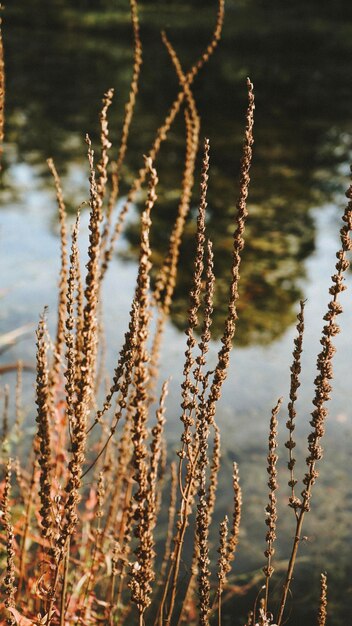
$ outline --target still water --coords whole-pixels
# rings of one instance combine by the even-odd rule
[[[279,395],[287,400],[294,325],[300,296],[307,298],[303,370],[298,430],[302,475],[304,459],[304,435],[307,431],[322,317],[328,300],[329,277],[333,270],[344,188],[348,186],[348,164],[352,151],[351,83],[352,11],[349,2],[322,3],[297,1],[288,7],[279,2],[227,1],[224,38],[216,54],[195,84],[195,95],[202,122],[202,135],[210,137],[211,151],[208,227],[214,245],[217,282],[215,337],[210,353],[210,366],[215,360],[226,307],[232,228],[245,104],[245,76],[250,75],[256,91],[255,155],[249,204],[250,214],[241,280],[240,321],[230,370],[218,414],[224,440],[224,466],[219,503],[221,514],[227,508],[230,461],[234,458],[241,464],[244,490],[244,518],[242,544],[237,563],[238,571],[250,571],[260,566],[264,532],[266,431],[271,408]],[[45,304],[49,304],[49,322],[54,325],[59,246],[54,193],[44,160],[52,155],[62,176],[67,203],[73,212],[88,195],[84,137],[87,130],[97,143],[99,102],[105,90],[113,85],[116,94],[109,121],[116,146],[131,74],[131,39],[127,0],[114,2],[68,1],[19,0],[7,8],[4,29],[7,77],[4,185],[1,193],[0,232],[2,280],[1,333],[37,320]],[[335,379],[320,483],[316,488],[316,508],[307,524],[308,543],[302,548],[301,577],[313,577],[316,591],[308,597],[296,582],[296,623],[314,623],[306,604],[316,603],[319,572],[327,568],[336,609],[330,620],[332,626],[344,624],[351,597],[348,529],[351,493],[347,461],[351,444],[350,361],[352,350],[352,299],[348,290],[342,297],[345,310],[336,344]],[[140,90],[123,177],[125,193],[177,90],[177,82],[159,36],[165,27],[185,67],[189,67],[205,45],[214,20],[214,1],[141,2],[140,11],[144,58]],[[185,346],[184,327],[194,241],[194,220],[190,219],[185,232],[175,302],[164,340],[161,369],[163,379],[173,374],[168,407],[168,431],[171,448],[179,435],[179,394]],[[138,206],[129,215],[127,230],[107,277],[104,301],[109,350],[107,363],[113,367],[125,328],[136,275],[136,246],[138,239]],[[157,163],[160,178],[159,201],[153,220],[154,264],[162,259],[177,206],[184,146],[184,127],[180,115]],[[34,361],[34,331],[1,357],[2,361]],[[285,559],[294,526],[286,515],[281,523],[278,559]],[[285,450],[282,446],[282,504],[286,498]],[[33,378],[25,375],[29,404]],[[285,440],[283,411],[280,440]],[[87,216],[83,214],[83,234],[87,228]],[[192,201],[196,210],[197,191]]]

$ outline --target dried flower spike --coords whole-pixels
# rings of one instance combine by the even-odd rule
[[[325,626],[326,622],[327,614],[327,578],[326,574],[322,573],[321,576],[321,584],[320,605],[318,615],[318,626]]]
[[[294,469],[296,461],[293,455],[293,450],[296,445],[293,437],[293,433],[295,429],[296,410],[295,405],[297,398],[297,391],[300,386],[301,358],[303,342],[304,324],[304,310],[305,302],[301,300],[300,305],[300,311],[297,317],[298,322],[296,327],[297,331],[297,336],[294,340],[293,363],[291,369],[290,400],[288,406],[288,418],[286,425],[289,432],[289,438],[285,445],[289,452],[289,457],[288,468],[290,472],[290,479],[288,484],[291,489],[291,494],[289,500],[289,505],[294,509],[297,519],[298,511],[301,501],[295,496],[295,486],[297,483],[294,473]]]

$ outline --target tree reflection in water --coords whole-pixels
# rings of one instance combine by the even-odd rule
[[[230,250],[245,97],[245,76],[249,74],[256,87],[256,140],[247,242],[242,274],[238,342],[243,345],[254,343],[268,343],[282,334],[294,320],[304,272],[304,261],[314,249],[315,229],[310,209],[329,200],[339,187],[340,165],[347,161],[351,145],[346,138],[351,126],[350,106],[352,87],[346,80],[352,45],[351,4],[346,0],[330,3],[296,1],[289,5],[273,0],[270,4],[256,0],[228,0],[223,41],[214,58],[195,84],[195,95],[202,120],[202,134],[210,138],[212,149],[211,183],[209,193],[209,232],[215,247],[217,283],[214,335],[223,325],[228,277],[226,271]],[[5,44],[7,55],[7,140],[15,146],[16,159],[38,165],[44,184],[49,181],[44,160],[52,155],[60,172],[65,172],[76,161],[83,163],[84,153],[83,134],[87,130],[94,136],[101,96],[108,87],[114,86],[117,94],[111,116],[112,137],[117,140],[131,75],[131,38],[128,1],[120,0],[111,9],[111,2],[82,0],[73,6],[69,0],[19,0],[6,10]],[[186,0],[168,3],[143,0],[140,5],[144,58],[140,95],[131,135],[129,155],[124,171],[124,192],[135,174],[159,124],[177,90],[177,81],[161,42],[160,29],[166,27],[185,68],[190,66],[207,40],[214,13],[214,1]],[[162,262],[177,206],[184,150],[184,127],[180,115],[157,162],[160,177],[159,210],[154,215],[154,261],[156,268]],[[190,272],[189,260],[193,246],[193,223],[189,220],[185,232],[172,317],[176,327],[184,328]],[[130,254],[136,254],[137,224],[131,224],[127,232]],[[197,203],[197,184],[192,202]]]

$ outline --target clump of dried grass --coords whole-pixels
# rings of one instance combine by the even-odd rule
[[[219,0],[217,23],[209,46],[187,74],[183,72],[177,54],[164,33],[163,39],[179,78],[180,90],[131,189],[115,226],[111,225],[136,97],[142,56],[136,1],[131,0],[135,52],[133,76],[117,162],[109,169],[108,111],[114,91],[105,93],[100,120],[100,160],[95,167],[93,147],[87,136],[90,202],[88,257],[84,287],[79,258],[79,213],[72,232],[69,258],[66,210],[60,180],[53,161],[48,162],[54,178],[60,219],[61,261],[57,331],[54,344],[48,336],[45,315],[40,318],[37,334],[37,430],[27,468],[16,462],[16,522],[11,522],[11,460],[3,460],[5,475],[2,485],[1,520],[4,531],[3,549],[6,560],[3,615],[9,624],[40,625],[154,624],[158,626],[197,622],[202,626],[222,623],[223,597],[238,545],[243,497],[236,463],[233,470],[233,508],[231,522],[227,516],[220,522],[217,558],[209,539],[213,519],[221,457],[220,430],[216,420],[216,408],[227,373],[236,328],[238,291],[246,221],[253,139],[254,92],[249,79],[245,135],[240,171],[240,188],[235,221],[227,318],[214,371],[207,370],[215,282],[213,249],[206,231],[207,188],[209,181],[209,140],[204,144],[193,278],[190,300],[181,405],[182,435],[178,461],[168,465],[163,436],[166,408],[167,382],[162,388],[154,426],[150,429],[161,339],[174,292],[181,239],[192,196],[195,164],[199,143],[200,119],[190,85],[213,52],[221,36],[224,2]],[[281,400],[271,414],[268,457],[269,495],[264,575],[264,597],[249,614],[247,626],[282,624],[305,516],[310,509],[312,488],[318,476],[316,465],[322,454],[321,446],[332,379],[333,338],[338,331],[335,317],[343,311],[337,297],[344,290],[343,276],[349,265],[345,255],[351,250],[352,186],[341,229],[341,242],[321,343],[308,448],[307,468],[300,500],[295,494],[294,432],[304,327],[303,302],[298,318],[287,420],[290,481],[289,505],[294,509],[297,526],[276,622],[269,609],[277,515],[277,417]],[[100,402],[98,360],[102,282],[129,206],[147,177],[150,181],[142,217],[138,273],[128,328],[105,399]],[[185,105],[186,152],[179,206],[167,254],[152,294],[150,289],[152,216],[157,204],[155,158],[183,101]],[[156,565],[156,530],[166,485],[169,489],[168,518],[161,566]],[[193,537],[193,556],[186,586],[180,576],[187,538]],[[318,624],[327,622],[326,576],[322,575]],[[16,387],[16,429],[20,431],[21,397],[21,366]],[[9,419],[8,395],[5,391],[3,440],[7,439]],[[151,315],[157,315],[155,336],[150,338]]]

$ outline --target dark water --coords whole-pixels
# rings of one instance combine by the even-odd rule
[[[250,76],[256,88],[255,147],[247,241],[242,270],[239,330],[229,378],[221,407],[225,462],[220,497],[220,513],[227,507],[230,461],[234,456],[241,462],[245,492],[245,521],[237,571],[249,571],[261,565],[258,549],[263,550],[265,491],[265,433],[271,405],[287,390],[294,321],[300,297],[309,296],[299,434],[304,433],[309,412],[315,355],[319,347],[320,322],[327,298],[327,286],[337,248],[341,195],[348,182],[348,163],[352,154],[351,113],[352,4],[346,0],[330,2],[227,1],[223,42],[195,82],[194,91],[202,122],[202,134],[211,140],[211,167],[208,226],[215,250],[217,283],[215,338],[220,334],[226,309],[232,229],[246,98],[245,77]],[[110,117],[111,136],[116,147],[131,75],[131,35],[127,1],[17,0],[6,8],[4,30],[7,76],[6,105],[6,138],[0,236],[4,268],[2,289],[7,289],[0,320],[3,330],[36,319],[45,302],[54,306],[58,247],[54,198],[45,160],[52,155],[63,178],[66,198],[73,212],[87,196],[84,134],[88,131],[98,147],[98,117],[101,97],[108,87],[115,87],[115,98]],[[348,478],[349,441],[352,419],[349,397],[352,309],[344,299],[346,310],[336,363],[336,381],[320,491],[317,486],[316,510],[308,521],[307,535],[312,539],[302,547],[302,562],[294,597],[293,624],[314,623],[320,569],[328,569],[331,579],[332,609],[330,625],[347,624],[351,597],[350,528],[351,494]],[[207,43],[217,9],[211,1],[144,2],[139,6],[144,58],[139,96],[123,176],[123,194],[127,191],[177,90],[177,81],[159,35],[165,27],[185,68],[189,68]],[[154,264],[161,262],[176,211],[184,151],[184,122],[180,114],[158,159],[160,203],[153,222]],[[133,286],[138,235],[138,211],[132,211],[119,257],[115,260],[106,290],[107,327],[111,338],[111,362],[123,332]],[[189,220],[184,238],[176,296],[163,354],[163,375],[170,375],[170,361],[175,369],[169,412],[177,420],[184,340],[178,329],[184,329],[194,241],[194,220]],[[283,516],[278,557],[285,560],[294,524]],[[10,358],[33,357],[33,337],[13,348]],[[170,439],[177,435],[177,426],[170,424]],[[217,345],[215,341],[209,358],[215,360]],[[313,578],[307,597],[306,579]],[[197,185],[192,204],[197,203]]]

